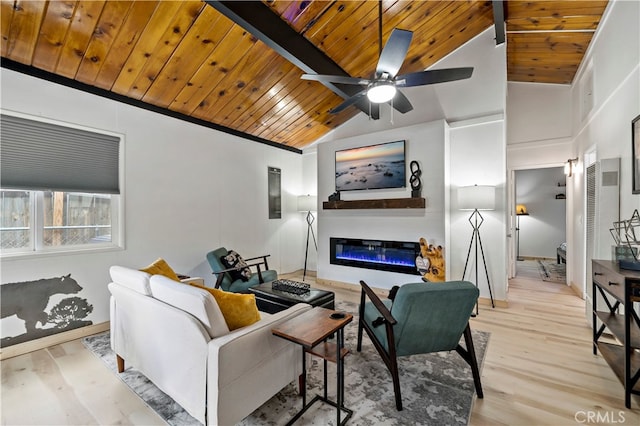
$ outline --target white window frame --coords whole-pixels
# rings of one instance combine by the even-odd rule
[[[0,250],[0,256],[1,260],[19,259],[66,254],[78,254],[109,251],[125,250],[124,212],[125,176],[124,170],[125,164],[125,149],[126,139],[124,134],[41,117],[8,110],[0,109],[0,113],[87,131],[115,136],[120,138],[118,171],[119,175],[119,186],[120,194],[111,194],[111,214],[112,238],[111,242],[47,247],[43,245],[44,225],[44,209],[42,208],[44,200],[44,191],[24,189],[30,192],[30,215],[31,239],[29,248],[7,249]]]

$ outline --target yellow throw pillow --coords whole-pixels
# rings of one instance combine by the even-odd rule
[[[158,258],[155,262],[143,269],[140,269],[140,271],[148,273],[152,275],[162,275],[166,277],[176,281],[181,281],[177,275],[171,267],[167,263],[163,258]]]
[[[188,284],[208,291],[212,294],[220,309],[230,331],[247,326],[259,321],[261,318],[256,304],[255,295],[251,294],[246,294],[226,292],[218,289],[206,287],[191,283]]]

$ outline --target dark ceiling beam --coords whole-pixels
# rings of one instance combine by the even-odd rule
[[[227,1],[205,0],[206,3],[243,28],[275,51],[287,60],[308,74],[325,74],[343,76],[350,76],[341,67],[303,36],[299,34],[265,4],[259,1]],[[361,91],[362,87],[324,82],[325,86],[342,98],[346,99]],[[368,114],[368,105],[358,105],[359,109]]]
[[[493,9],[494,23],[496,38],[495,36],[496,44],[497,45],[503,44],[505,41],[505,28],[504,5],[504,1],[500,0],[493,0],[492,3]]]

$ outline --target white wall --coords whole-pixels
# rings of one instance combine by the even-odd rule
[[[594,152],[597,160],[617,157],[621,158],[620,207],[621,217],[628,220],[634,209],[640,209],[640,195],[631,194],[631,120],[640,114],[640,26],[640,2],[617,0],[609,3],[603,22],[589,48],[584,62],[572,86],[572,102],[575,107],[581,105],[580,87],[590,70],[593,74],[593,109],[584,117],[579,107],[574,108],[572,117],[576,155],[582,160],[586,153]],[[583,288],[587,284],[586,263],[591,261],[584,247],[585,226],[584,173],[580,173],[576,178],[568,181],[568,192],[574,196],[568,200],[568,211],[575,219],[568,230],[569,248],[574,247],[573,252],[568,252],[568,264],[575,283]],[[611,245],[612,241],[600,241],[599,252]]]
[[[507,140],[509,145],[523,143],[558,139],[571,137],[571,87],[566,85],[540,84],[509,82],[507,96],[508,119],[507,130]]]
[[[115,264],[137,268],[145,266],[159,257],[164,257],[172,267],[181,273],[205,277],[209,284],[213,284],[213,276],[204,254],[222,245],[236,250],[246,257],[270,253],[270,267],[281,272],[290,272],[301,268],[303,260],[303,232],[307,232],[304,216],[296,211],[296,196],[302,192],[302,155],[254,142],[20,74],[2,68],[2,109],[124,134],[124,157],[125,249],[101,253],[52,255],[2,260],[2,284],[71,274],[84,289],[80,295],[95,307],[88,319],[96,323],[108,320],[108,268]],[[282,168],[283,219],[269,221],[267,207],[267,166]],[[3,320],[3,337],[6,331]]]
[[[448,250],[445,244],[445,191],[444,187],[445,159],[444,155],[445,125],[444,121],[438,121],[327,142],[318,145],[318,193],[320,205],[335,191],[335,154],[336,150],[404,139],[406,143],[407,185],[406,189],[397,189],[341,192],[341,199],[406,198],[412,196],[408,180],[410,174],[408,170],[410,160],[418,161],[422,171],[423,195],[428,206],[424,209],[401,209],[327,210],[319,209],[319,230],[318,278],[326,280],[358,284],[361,279],[373,286],[380,288],[390,288],[395,285],[419,281],[419,276],[334,265],[329,264],[329,237],[363,238],[417,242],[422,236],[431,243],[444,246]]]
[[[304,151],[302,157],[302,190],[301,194],[307,194],[317,196],[317,148],[314,146]],[[308,249],[307,271],[317,271],[317,251],[313,242],[313,234],[309,234]],[[322,200],[318,199],[319,206],[312,213],[316,219],[312,225],[312,229],[315,234],[317,241],[318,233],[318,212],[320,208]],[[303,222],[303,245],[306,246],[307,242],[308,226],[306,220],[306,215],[300,213],[305,219]]]
[[[519,255],[525,257],[537,257],[556,258],[557,247],[566,240],[566,199],[556,199],[557,194],[566,194],[566,186],[557,186],[566,184],[566,178],[562,167],[541,169],[523,170],[516,171],[516,204],[524,204],[530,214],[529,216],[520,216]]]
[[[491,185],[496,187],[496,202],[495,211],[481,211],[484,221],[479,229],[494,300],[507,300],[507,256],[506,171],[506,149],[504,120],[500,118],[491,121],[459,123],[451,127],[448,169],[449,173],[449,183],[448,188],[451,198],[450,211],[450,271],[452,279],[461,279],[472,234],[472,228],[469,222],[471,212],[458,210],[457,191],[459,187],[474,185]],[[481,255],[479,253],[478,264],[479,268],[478,285],[481,297],[489,299],[490,293],[487,284]],[[475,282],[475,257],[472,252],[465,279]]]

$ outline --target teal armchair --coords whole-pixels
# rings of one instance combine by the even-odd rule
[[[269,270],[267,259],[270,255],[265,255],[257,257],[245,259],[250,269],[255,269],[257,272],[252,272],[248,280],[235,279],[231,276],[231,272],[242,268],[228,268],[222,263],[221,258],[228,255],[229,251],[225,248],[221,247],[206,254],[206,257],[216,278],[215,288],[220,288],[226,291],[240,293],[246,293],[250,287],[266,282],[277,280],[277,272],[274,270]]]
[[[401,412],[402,406],[397,357],[418,354],[454,350],[464,358],[471,368],[475,387],[478,398],[483,398],[480,376],[469,324],[469,320],[479,295],[479,291],[472,283],[464,281],[453,281],[441,283],[418,283],[406,284],[400,287],[393,300],[381,300],[364,281],[360,281],[362,290],[359,311],[357,351],[361,351],[363,329],[367,334],[392,375],[397,410]],[[466,348],[458,344],[463,335]]]

